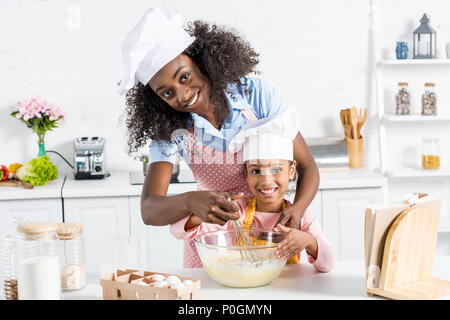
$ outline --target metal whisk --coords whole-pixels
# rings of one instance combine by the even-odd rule
[[[244,245],[244,247],[252,247],[252,245],[251,241],[247,236],[245,232],[244,232],[238,219],[232,221],[235,229],[237,233],[239,238],[243,240],[242,241]],[[252,262],[254,262],[257,260],[254,256],[252,251],[251,250],[243,249],[245,250],[240,250],[241,258],[244,260],[248,260]],[[229,200],[230,201],[232,200],[228,193],[226,193],[225,196],[225,200]]]

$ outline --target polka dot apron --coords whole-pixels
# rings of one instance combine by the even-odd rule
[[[222,152],[210,148],[199,143],[192,129],[189,133],[189,139],[191,167],[197,186],[197,190],[222,191],[232,193],[244,192],[245,197],[250,197],[251,195],[249,188],[244,175],[242,164],[238,163],[238,153]],[[202,264],[194,243],[193,239],[186,239],[184,242],[184,251],[183,266],[186,268],[201,268]],[[255,113],[248,109],[243,109],[242,112],[245,118],[250,122],[257,120]]]

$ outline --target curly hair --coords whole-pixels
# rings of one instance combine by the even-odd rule
[[[249,44],[238,35],[221,27],[198,20],[188,23],[186,31],[197,39],[183,52],[193,60],[210,83],[210,98],[215,107],[214,112],[217,123],[221,126],[228,115],[229,111],[226,100],[225,93],[228,84],[235,83],[239,86],[244,86],[239,79],[251,73],[260,73],[255,68],[259,61],[259,56]],[[148,139],[171,142],[171,133],[177,129],[188,129],[192,119],[189,112],[178,112],[171,107],[148,86],[138,83],[127,92],[126,99],[126,124],[129,134],[128,138],[129,156],[145,145]]]

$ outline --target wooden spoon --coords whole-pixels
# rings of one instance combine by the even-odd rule
[[[352,139],[358,139],[357,130],[358,119],[358,115],[356,107],[352,107],[350,110],[350,119],[352,130]]]

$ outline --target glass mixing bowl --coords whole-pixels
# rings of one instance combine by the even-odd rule
[[[245,288],[262,286],[268,284],[278,277],[286,263],[285,258],[276,258],[275,251],[278,243],[284,239],[285,234],[263,229],[251,229],[244,232],[250,240],[252,245],[251,247],[240,245],[241,240],[235,230],[227,230],[210,232],[199,235],[193,239],[203,265],[207,273],[213,280],[222,285],[232,287],[240,287]]]

